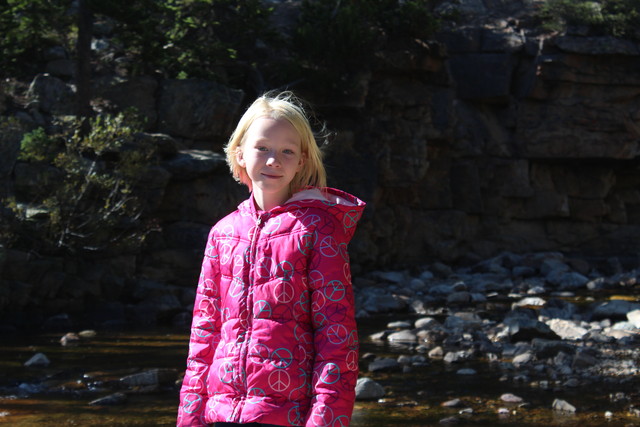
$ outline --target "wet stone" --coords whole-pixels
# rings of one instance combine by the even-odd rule
[[[37,353],[27,361],[24,364],[24,366],[29,367],[45,367],[50,365],[50,361],[45,354],[41,353]]]
[[[125,393],[117,392],[101,398],[92,401],[88,403],[91,405],[100,406],[112,406],[125,404],[127,400],[127,396]]]

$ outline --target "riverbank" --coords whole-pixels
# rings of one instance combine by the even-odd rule
[[[640,362],[638,313],[640,309],[640,269],[626,269],[612,260],[597,264],[551,252],[525,255],[504,254],[467,268],[455,269],[437,262],[419,271],[374,271],[354,278],[361,348],[358,397],[352,427],[454,425],[535,426],[539,425],[588,426],[617,426],[640,425]],[[186,357],[189,329],[183,325],[171,329],[74,331],[41,334],[3,336],[0,351],[0,421],[15,425],[174,425],[177,395]]]

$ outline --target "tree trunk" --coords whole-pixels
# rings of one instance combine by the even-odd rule
[[[93,18],[91,9],[87,0],[79,0],[78,15],[77,63],[77,70],[76,83],[77,81],[76,105],[78,117],[84,118],[85,126],[83,126],[84,130],[88,130],[88,119],[92,111],[90,104],[91,98],[91,66],[90,57],[91,53],[92,23]]]

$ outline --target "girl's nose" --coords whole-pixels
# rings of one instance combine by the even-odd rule
[[[277,154],[272,154],[268,156],[266,164],[270,166],[278,167],[280,166],[280,162],[276,155]]]

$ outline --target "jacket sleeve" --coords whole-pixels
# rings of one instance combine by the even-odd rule
[[[208,424],[204,421],[206,403],[208,398],[207,389],[207,379],[208,373],[216,347],[220,340],[219,297],[219,286],[220,272],[218,255],[214,244],[213,229],[209,235],[203,259],[194,306],[186,371],[180,393],[180,401],[177,420],[177,426],[204,426]]]
[[[358,339],[355,318],[354,300],[347,247],[348,239],[338,233],[326,234],[316,228],[313,249],[309,262],[309,285],[311,293],[312,320],[314,331],[315,358],[312,379],[312,404],[305,421],[305,426],[349,425],[355,399],[355,387],[358,375]],[[329,217],[329,221],[335,221],[334,217]]]

